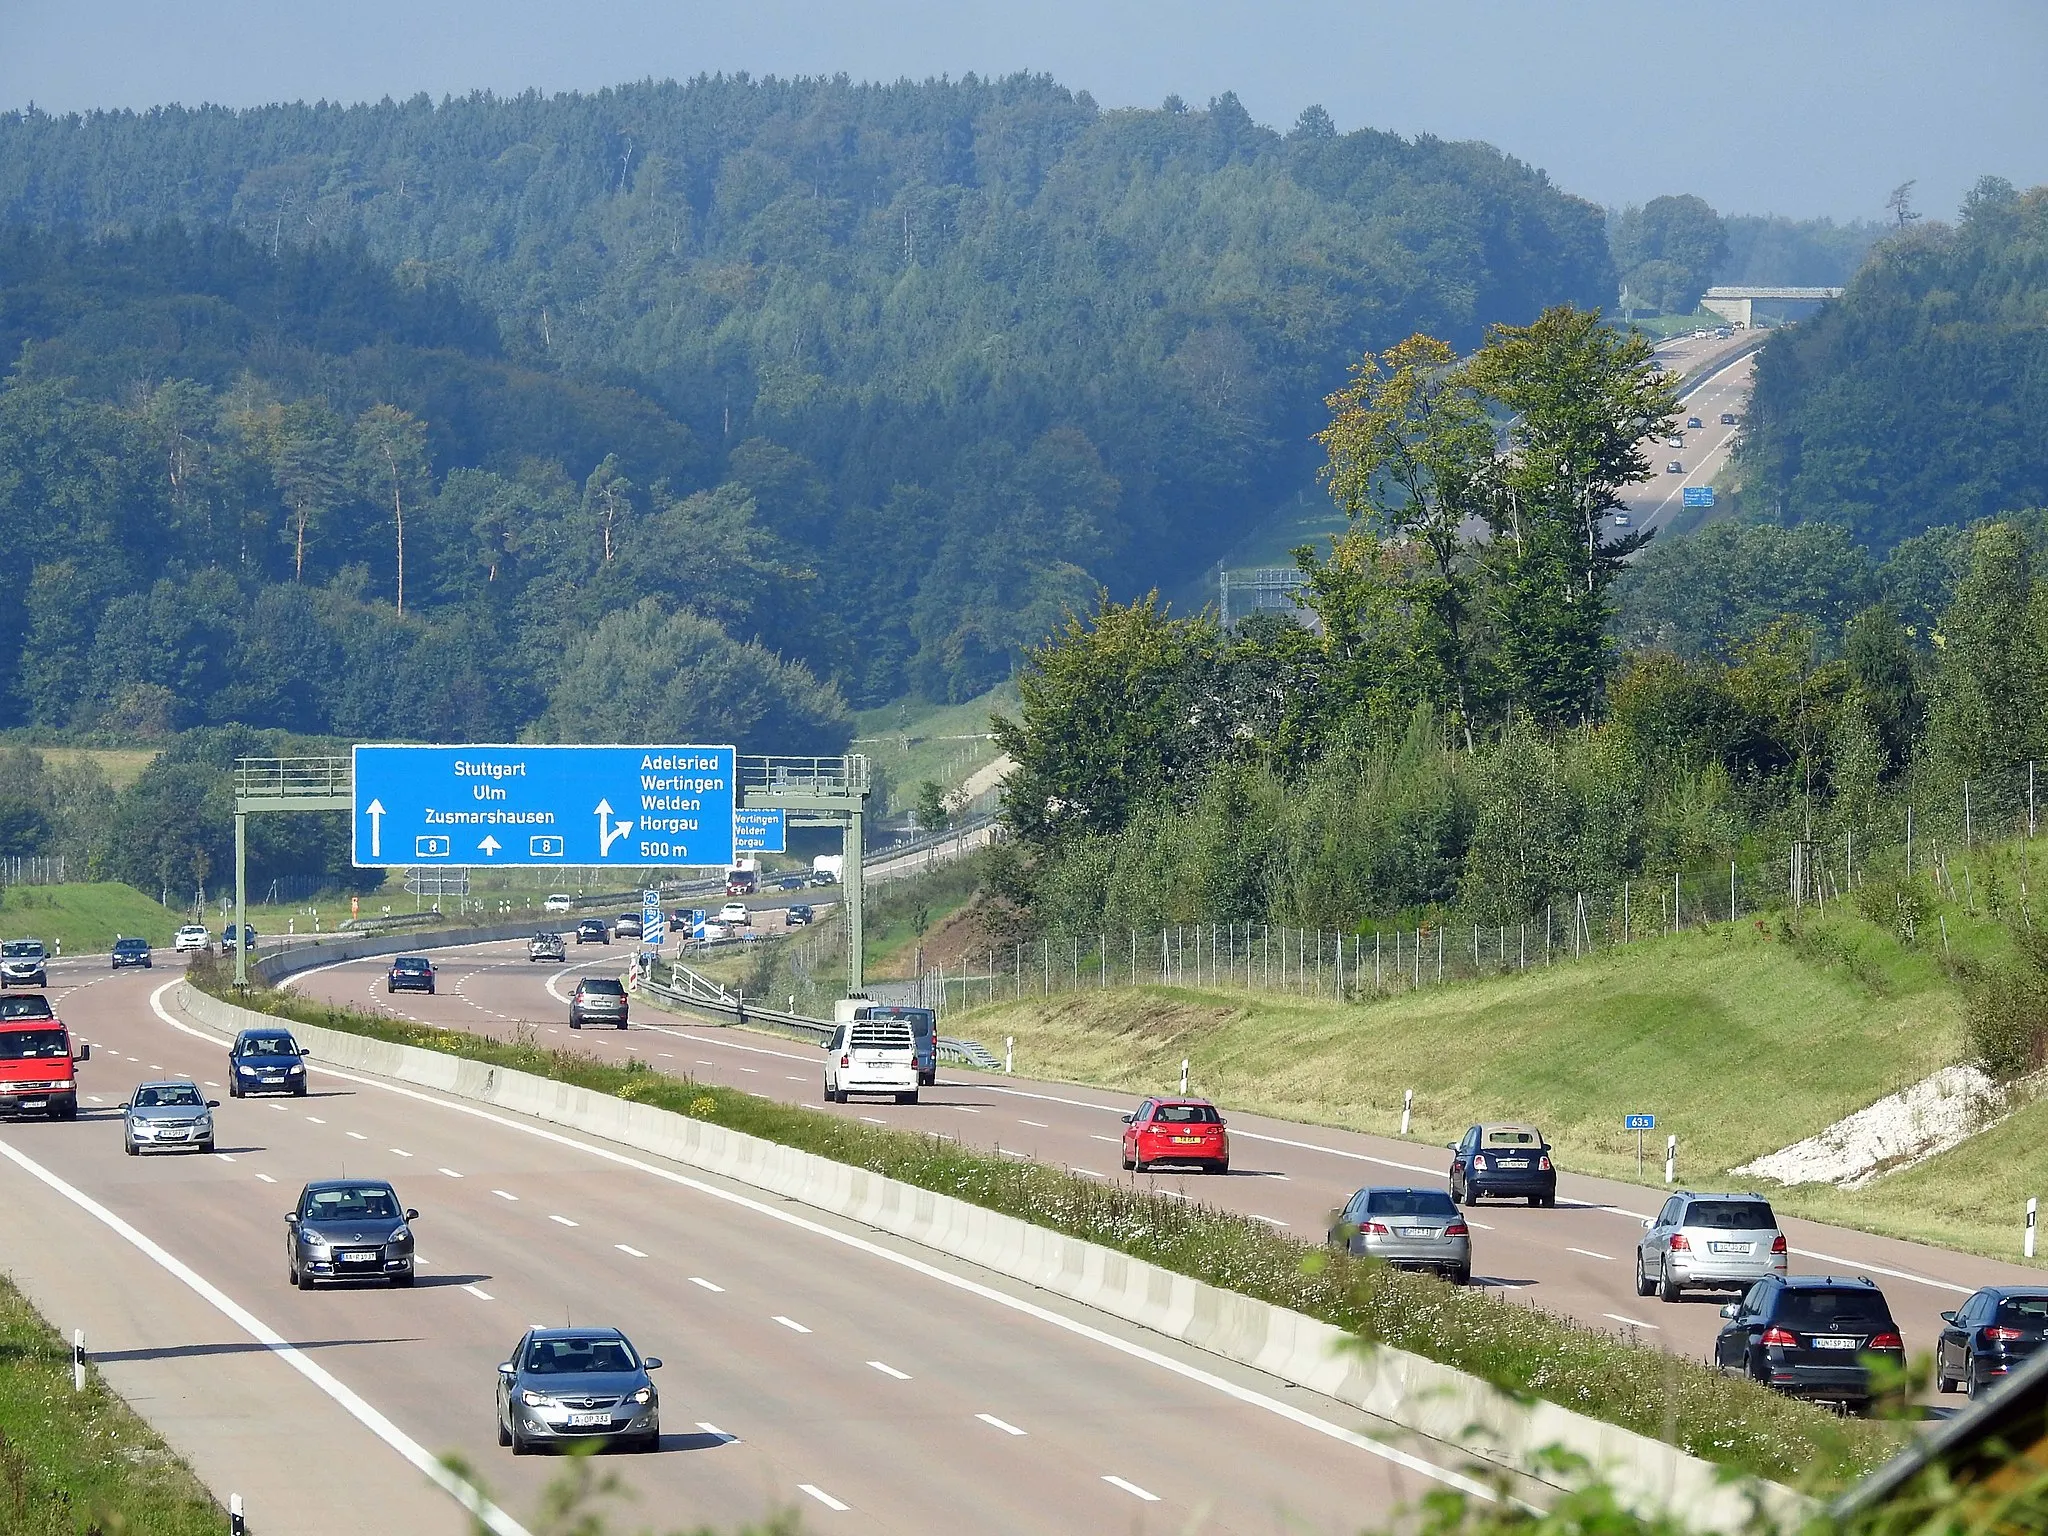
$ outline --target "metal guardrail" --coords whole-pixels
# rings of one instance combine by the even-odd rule
[[[671,981],[663,983],[650,974],[641,978],[634,989],[678,1006],[728,1017],[740,1025],[772,1027],[821,1046],[831,1038],[836,1024],[781,1010],[759,1007],[679,962],[671,962]],[[939,1036],[937,1044],[939,1058],[991,1070],[1000,1069],[1001,1063],[978,1042]]]
[[[347,757],[296,757],[292,758],[240,758],[235,762],[234,785],[237,798],[350,796],[352,792],[352,760]]]
[[[741,755],[735,761],[739,789],[769,794],[805,792],[855,796],[865,795],[869,787],[868,761],[862,754],[831,757],[763,756]]]

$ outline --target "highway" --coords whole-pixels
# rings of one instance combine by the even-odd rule
[[[607,1462],[636,1496],[632,1520],[730,1528],[792,1505],[814,1530],[954,1533],[966,1515],[987,1531],[1357,1531],[1456,1475],[1456,1456],[1276,1381],[798,1206],[644,1155],[437,1095],[313,1064],[307,1098],[220,1100],[217,1153],[123,1156],[115,1107],[140,1079],[185,1073],[218,1093],[225,1051],[172,1013],[177,970],[109,973],[100,961],[54,962],[51,999],[94,1055],[82,1068],[80,1120],[0,1125],[0,1185],[8,1210],[0,1261],[56,1327],[84,1327],[97,1366],[219,1493],[242,1493],[254,1532],[463,1531],[461,1511],[416,1468],[449,1451],[475,1466],[508,1515],[495,1528],[514,1536],[558,1464],[497,1448],[492,1401],[495,1366],[529,1324],[613,1322],[664,1363],[662,1452]],[[389,1177],[418,1217],[420,1284],[412,1290],[289,1287],[282,1220],[304,1179],[342,1174]],[[559,969],[532,967],[505,944],[443,955],[441,996],[391,999],[413,1015],[500,1029],[521,1015],[560,1024]],[[814,1060],[776,1042],[723,1038],[767,1055],[698,1045],[694,1029],[664,1024],[609,1037],[603,1048],[655,1047],[722,1059],[721,1079],[815,1077]],[[977,1088],[921,1111],[930,1119],[1037,1106]],[[341,966],[307,978],[307,988],[368,1002],[363,967]]]
[[[621,968],[619,959],[530,968],[516,945],[487,945],[439,954],[443,992],[434,998],[384,994],[380,961],[350,962],[296,979],[308,994],[447,1027],[503,1036],[531,1026],[546,1045],[574,1045],[612,1061],[638,1056],[654,1067],[881,1125],[938,1132],[973,1145],[1060,1164],[1088,1177],[1122,1178],[1118,1117],[1138,1102],[1134,1095],[941,1066],[941,1082],[912,1107],[883,1102],[823,1103],[818,1052],[801,1041],[688,1020],[637,1002],[630,1030],[567,1031],[565,996],[578,971]],[[1632,1262],[1643,1222],[1663,1201],[1657,1190],[1565,1171],[1554,1210],[1487,1202],[1473,1208],[1475,1282],[1579,1321],[1702,1360],[1720,1326],[1721,1293],[1691,1293],[1673,1305],[1635,1295]],[[1234,1163],[1230,1175],[1153,1174],[1142,1181],[1162,1192],[1246,1214],[1311,1241],[1324,1235],[1332,1210],[1368,1182],[1442,1186],[1449,1154],[1432,1143],[1361,1134],[1229,1111]],[[1910,1350],[1931,1351],[1941,1312],[1984,1283],[2038,1284],[2038,1270],[1786,1217],[1794,1272],[1867,1274],[1885,1289]]]
[[[1723,360],[1726,350],[1746,345],[1742,332],[1734,340],[1714,344],[1721,350],[1683,357],[1689,372],[1697,369],[1699,382],[1681,405],[1680,422],[1697,415],[1703,427],[1680,430],[1685,446],[1673,449],[1661,438],[1646,440],[1643,451],[1652,468],[1648,477],[1619,493],[1635,528],[1666,528],[1682,508],[1685,487],[1711,486],[1727,462],[1748,406],[1754,371],[1754,351]],[[1684,466],[1683,474],[1670,474],[1665,466],[1675,460]],[[1721,415],[1732,413],[1739,419],[1734,425],[1721,423]],[[1709,342],[1692,341],[1692,348],[1708,348]],[[1666,364],[1679,367],[1679,359]]]

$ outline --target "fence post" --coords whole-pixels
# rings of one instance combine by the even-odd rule
[[[1382,956],[1382,935],[1380,931],[1375,929],[1375,996],[1381,991],[1383,983]]]
[[[1905,859],[1905,872],[1908,879],[1912,876],[1913,861],[1912,857],[1913,843],[1913,810],[1910,805],[1906,808]]]
[[[1731,860],[1729,870],[1730,908],[1730,920],[1731,924],[1737,920],[1738,913],[1737,902],[1737,866],[1735,861]]]
[[[1970,782],[1967,778],[1963,782],[1963,789],[1965,836],[1966,853],[1972,848],[1972,824]]]
[[[1437,983],[1442,984],[1443,977],[1444,929],[1440,926],[1437,931],[1436,976]]]
[[[1630,883],[1625,880],[1624,887],[1624,925],[1623,944],[1630,943],[1631,929]]]

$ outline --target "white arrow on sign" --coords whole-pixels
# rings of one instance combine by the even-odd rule
[[[487,856],[494,856],[501,846],[493,836],[488,835],[478,845],[480,850],[485,852]]]
[[[600,858],[607,857],[614,843],[626,837],[632,829],[633,821],[620,821],[615,828],[610,821],[612,810],[607,799],[601,799],[595,810],[599,820]]]
[[[372,840],[371,853],[373,858],[381,857],[381,819],[386,813],[380,799],[373,799],[365,810],[372,823]]]

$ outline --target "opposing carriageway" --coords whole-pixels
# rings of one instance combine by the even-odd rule
[[[309,995],[448,1027],[501,1036],[532,1028],[547,1045],[574,1045],[610,1060],[642,1059],[654,1067],[871,1123],[945,1134],[975,1146],[1054,1163],[1091,1178],[1120,1179],[1120,1115],[1138,1102],[1135,1095],[941,1066],[941,1082],[912,1107],[882,1102],[822,1103],[819,1053],[799,1042],[636,1006],[632,1030],[571,1033],[566,1026],[566,990],[578,972],[619,968],[619,957],[575,963],[561,970],[530,966],[512,946],[484,946],[441,952],[443,991],[435,998],[384,995],[381,969],[370,963],[345,964],[295,979]],[[1635,1295],[1633,1259],[1642,1221],[1663,1202],[1660,1189],[1574,1175],[1566,1168],[1555,1210],[1492,1202],[1474,1208],[1475,1280],[1516,1298],[1699,1360],[1719,1328],[1720,1293],[1692,1293],[1674,1305]],[[1351,1190],[1368,1183],[1442,1185],[1448,1154],[1431,1143],[1343,1131],[1232,1111],[1233,1169],[1227,1177],[1159,1172],[1140,1180],[1161,1192],[1248,1214],[1313,1242]],[[1786,1217],[1794,1273],[1867,1273],[1886,1290],[1911,1350],[1931,1350],[1940,1315],[1981,1284],[2035,1282],[2038,1273],[2020,1266]]]
[[[123,1157],[113,1107],[141,1077],[185,1072],[217,1093],[225,1053],[172,1007],[175,973],[109,973],[69,964],[52,976],[58,1008],[94,1049],[80,1121],[0,1127],[0,1178],[11,1212],[4,1262],[58,1327],[84,1327],[99,1366],[219,1491],[244,1494],[255,1529],[460,1531],[461,1512],[416,1466],[450,1450],[483,1470],[513,1532],[556,1466],[546,1458],[514,1460],[496,1446],[491,1401],[495,1364],[530,1323],[612,1321],[663,1360],[664,1450],[612,1461],[646,1517],[732,1527],[788,1504],[819,1528],[955,1531],[963,1509],[989,1531],[1105,1529],[1357,1530],[1426,1492],[1433,1480],[1256,1405],[1261,1395],[1314,1405],[1306,1395],[1188,1350],[1202,1373],[1255,1390],[1221,1391],[1113,1344],[1125,1329],[1094,1314],[1078,1329],[1002,1305],[1003,1281],[949,1285],[943,1262],[893,1263],[887,1242],[708,1177],[542,1125],[315,1063],[308,1098],[222,1100],[218,1154]],[[419,1287],[295,1291],[285,1281],[283,1214],[303,1179],[344,1172],[390,1178],[421,1214]],[[419,1008],[469,1007],[447,991],[401,1001]],[[538,966],[523,987],[550,997]],[[348,966],[307,978],[353,982]],[[444,954],[444,978],[465,962]]]

